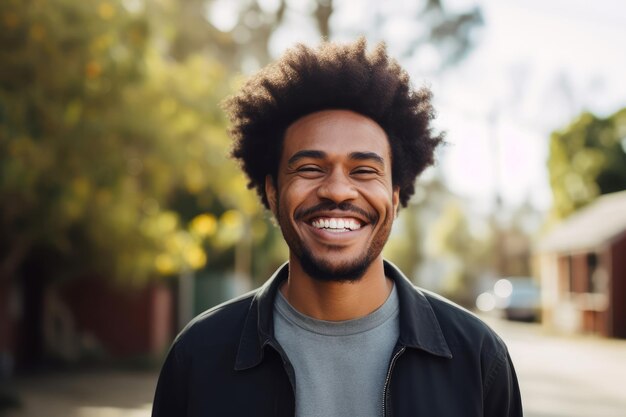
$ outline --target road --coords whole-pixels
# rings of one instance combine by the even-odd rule
[[[626,417],[626,340],[611,340],[588,336],[556,336],[545,332],[538,324],[515,323],[486,319],[491,326],[500,334],[507,344],[518,374],[525,412],[525,417]]]
[[[626,417],[626,341],[606,340],[588,337],[566,337],[547,334],[538,325],[504,322],[486,318],[489,324],[498,331],[509,347],[520,381],[526,417]],[[148,417],[157,376],[156,372],[143,372],[101,371],[94,373],[75,373],[55,374],[17,379],[17,386],[24,404],[22,409],[8,413],[9,417]]]
[[[91,372],[58,373],[25,377],[18,379],[17,388],[23,404],[22,408],[8,413],[6,417],[150,417],[151,405],[157,376],[156,372],[103,371]]]

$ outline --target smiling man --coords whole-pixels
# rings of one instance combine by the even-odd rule
[[[433,162],[433,152],[443,139],[429,127],[434,114],[428,89],[413,90],[405,73],[380,45],[368,55],[364,39],[348,45],[325,43],[316,49],[300,46],[287,52],[283,57],[250,79],[228,103],[235,143],[233,156],[238,159],[265,206],[273,212],[289,249],[289,260],[260,289],[202,313],[181,332],[170,350],[159,379],[152,416],[341,416],[516,417],[522,415],[518,383],[506,346],[485,324],[463,309],[438,296],[413,286],[398,269],[383,259],[381,254],[400,206],[405,206],[413,193],[416,176]]]

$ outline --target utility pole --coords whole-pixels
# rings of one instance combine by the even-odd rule
[[[506,257],[503,232],[502,218],[503,202],[501,192],[501,173],[500,164],[501,156],[500,140],[498,130],[500,114],[500,110],[496,102],[488,115],[488,119],[492,149],[492,168],[494,180],[494,202],[491,217],[491,224],[494,235],[494,254],[495,260],[494,264],[496,276],[499,277],[505,276],[507,271],[506,264]]]

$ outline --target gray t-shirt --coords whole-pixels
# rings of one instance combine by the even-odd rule
[[[382,415],[382,401],[384,384],[392,351],[399,337],[399,303],[395,285],[390,295],[381,307],[363,318],[338,322],[318,320],[305,315],[293,308],[279,291],[274,304],[274,319],[275,337],[283,348],[294,368],[296,380],[296,417],[343,417],[347,416],[356,417],[378,416]]]

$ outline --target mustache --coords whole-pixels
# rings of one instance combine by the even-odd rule
[[[367,219],[371,223],[376,223],[378,219],[377,215],[368,212],[348,202],[342,202],[338,204],[331,201],[323,202],[312,207],[305,209],[299,210],[294,213],[294,218],[297,220],[301,220],[306,217],[313,215],[317,212],[322,211],[341,210],[339,211],[357,214]]]

